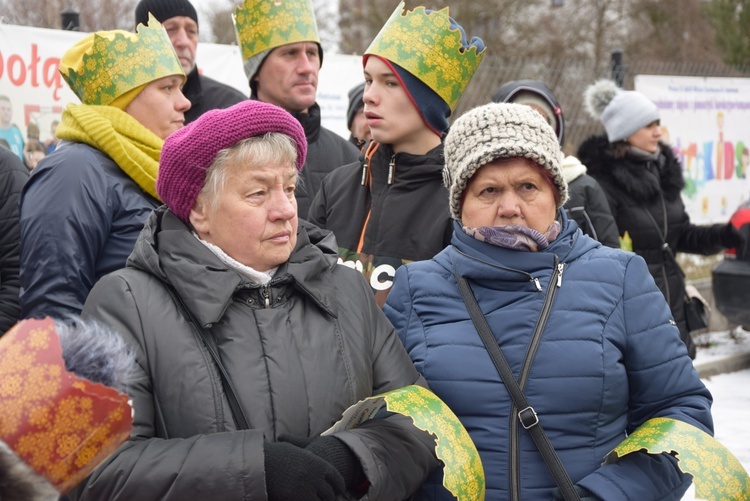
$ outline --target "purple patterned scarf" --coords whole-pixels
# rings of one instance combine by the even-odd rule
[[[561,225],[556,219],[549,227],[544,234],[528,227],[515,225],[501,226],[485,226],[474,228],[464,226],[463,231],[468,235],[476,239],[499,247],[522,251],[533,252],[546,249],[551,241],[554,241],[561,232]]]

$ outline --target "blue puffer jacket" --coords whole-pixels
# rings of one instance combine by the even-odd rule
[[[561,215],[564,231],[545,251],[535,253],[514,251],[486,244],[466,235],[455,223],[452,244],[430,261],[415,262],[399,269],[385,309],[419,371],[426,377],[432,390],[455,411],[476,443],[486,472],[488,500],[512,500],[511,486],[517,486],[521,500],[552,499],[555,484],[530,436],[511,415],[512,401],[472,323],[454,279],[454,272],[467,277],[496,339],[572,480],[604,500],[678,500],[690,484],[690,477],[680,473],[673,457],[666,455],[631,454],[613,465],[601,466],[604,456],[643,422],[655,416],[677,418],[712,433],[711,396],[698,377],[670,315],[669,308],[641,258],[634,254],[601,246]],[[551,295],[552,307],[533,361],[524,362],[541,311]],[[421,499],[449,499],[436,475],[423,486]]]
[[[102,276],[124,267],[147,218],[159,202],[147,194],[108,156],[95,148],[82,143],[62,141],[53,153],[41,161],[24,187],[20,211],[21,256],[20,273],[22,318],[52,316],[62,318],[69,314],[79,314],[90,290]]]

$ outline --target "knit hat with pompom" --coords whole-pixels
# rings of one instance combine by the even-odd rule
[[[300,172],[306,162],[307,144],[304,131],[298,120],[281,108],[271,104],[252,100],[247,100],[228,108],[212,110],[202,115],[195,121],[176,131],[166,139],[161,152],[159,170],[156,185],[156,190],[160,198],[179,219],[189,225],[189,214],[201,189],[205,182],[207,171],[217,154],[222,150],[231,147],[242,140],[272,132],[288,135],[294,142],[297,150],[296,167]]]
[[[642,93],[635,91],[625,91],[617,87],[614,81],[604,79],[597,82],[586,89],[584,93],[584,104],[587,111],[593,118],[601,120],[605,128],[609,142],[613,143],[624,140],[640,129],[660,119],[659,111],[656,105]]]

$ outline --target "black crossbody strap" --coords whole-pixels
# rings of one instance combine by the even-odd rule
[[[574,501],[580,499],[571,480],[543,429],[536,413],[527,400],[497,342],[479,306],[468,282],[465,278],[455,275],[459,288],[472,321],[480,336],[515,405],[519,409],[518,418],[522,425],[531,435],[543,459],[566,501]]]
[[[170,284],[164,283],[164,285],[183,316],[193,328],[195,332],[199,335],[210,354],[220,374],[223,389],[228,401],[235,424],[238,430],[249,430],[248,421],[239,403],[236,395],[236,391],[222,363],[219,355],[213,343],[208,338],[208,336],[197,320],[187,307],[174,289]]]

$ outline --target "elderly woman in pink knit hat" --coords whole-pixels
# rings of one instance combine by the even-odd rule
[[[360,273],[337,264],[337,249],[332,234],[297,219],[295,191],[306,153],[305,134],[298,121],[281,108],[257,101],[246,101],[227,109],[210,111],[165,140],[156,187],[165,205],[151,214],[126,268],[105,277],[96,285],[84,307],[84,316],[96,318],[121,332],[135,351],[139,369],[133,389],[134,432],[130,440],[73,492],[72,499],[176,499],[331,500],[368,493],[370,499],[405,499],[436,466],[434,439],[401,414],[369,421],[356,428],[321,436],[348,407],[369,396],[422,381],[388,321],[374,302],[370,289]]]

